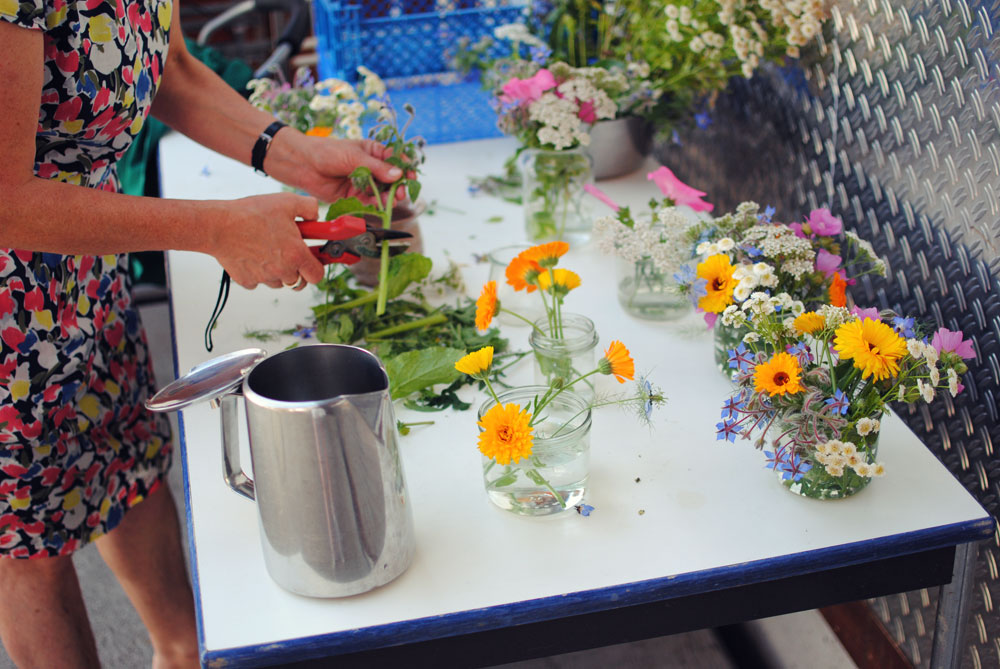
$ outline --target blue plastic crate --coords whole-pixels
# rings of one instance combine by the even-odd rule
[[[427,12],[427,7],[441,7],[441,0],[396,0],[349,5],[339,0],[316,0],[314,11],[320,78],[333,77],[354,81],[358,64],[370,68],[386,81],[393,104],[398,110],[407,101],[415,107],[417,115],[407,134],[423,136],[430,144],[500,136],[488,94],[477,81],[463,80],[448,70],[448,53],[463,36],[474,42],[486,35],[491,35],[496,27],[521,20],[526,2],[517,0],[495,7],[483,7],[483,0],[452,0],[450,5],[458,8]],[[506,55],[498,44],[493,55]]]

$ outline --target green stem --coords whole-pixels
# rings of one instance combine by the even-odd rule
[[[377,293],[373,291],[362,296],[346,302],[335,304],[323,304],[316,308],[316,314],[319,318],[325,316],[332,312],[340,310],[347,310],[377,301]]]
[[[494,390],[490,382],[488,377],[484,376],[483,380],[490,394],[498,406],[502,404],[499,399],[498,395]]]
[[[535,469],[529,470],[536,478],[536,482],[540,482],[550,492],[554,495],[559,502],[562,508],[566,508],[566,504],[565,500],[559,492],[555,490],[547,480]]]
[[[388,286],[389,246],[388,240],[383,240],[381,250],[378,292],[378,297],[376,309],[376,315],[379,316],[385,312],[387,297]],[[393,209],[397,188],[401,182],[396,182],[390,186],[388,195],[382,215],[383,228],[387,230],[391,228],[391,224]],[[378,191],[376,189],[376,199],[380,199]]]
[[[509,314],[523,321],[532,327],[536,331],[544,335],[545,333],[539,328],[530,320],[523,316],[507,309],[500,307],[499,311]]]
[[[448,320],[445,314],[438,313],[416,320],[385,328],[369,333],[366,338],[370,340],[387,337],[395,334],[427,326],[443,323]]]

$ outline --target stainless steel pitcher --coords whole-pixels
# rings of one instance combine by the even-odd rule
[[[256,348],[208,361],[169,385],[146,403],[154,411],[173,411],[203,399],[221,399],[224,476],[234,491],[257,501],[264,558],[269,573],[278,584],[295,593],[318,597],[340,597],[364,592],[393,580],[411,564],[415,546],[411,511],[397,446],[395,422],[386,372],[374,354],[352,346],[318,344],[289,349],[269,357]],[[238,424],[238,395],[244,397],[253,475],[252,479],[240,467]]]

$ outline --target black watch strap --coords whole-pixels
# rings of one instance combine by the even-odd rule
[[[280,121],[274,121],[262,132],[253,147],[251,155],[251,165],[260,174],[266,176],[266,173],[263,167],[263,162],[271,142],[278,131],[282,128],[286,127],[286,124]]]

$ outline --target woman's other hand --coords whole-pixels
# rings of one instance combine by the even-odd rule
[[[210,233],[211,240],[208,252],[215,257],[236,283],[250,290],[261,284],[274,288],[289,286],[304,287],[305,282],[315,284],[322,280],[324,273],[322,264],[313,256],[295,224],[296,217],[306,220],[316,220],[319,207],[315,198],[288,193],[280,193],[249,197],[222,203],[225,213]]]

